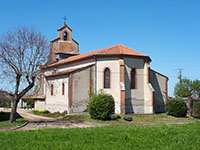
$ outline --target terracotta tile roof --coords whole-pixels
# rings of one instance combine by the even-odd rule
[[[54,39],[49,42],[52,42],[56,41],[60,39],[60,37],[58,37]]]
[[[34,100],[45,100],[45,96],[38,95],[34,94],[34,95],[23,96],[22,98],[23,100],[27,99]]]
[[[55,52],[58,53],[66,53],[69,54],[67,53],[75,54],[79,54],[78,50],[73,43],[65,41],[60,41],[59,40],[58,45]]]
[[[72,42],[73,41],[77,44],[79,45],[79,43],[75,40],[72,38]]]
[[[77,68],[69,69],[59,72],[58,72],[48,75],[44,76],[48,78],[49,77],[53,77],[58,76],[65,75],[72,72],[82,69],[95,65],[93,64],[95,63],[91,64],[81,67]]]
[[[23,96],[22,99],[26,99],[35,100],[45,100],[45,96],[40,94],[41,93],[39,93],[41,89],[40,84],[37,90],[34,94]],[[42,82],[40,81],[39,81],[40,83]]]
[[[59,31],[65,28],[66,27],[71,31],[73,30],[65,24],[62,26],[62,27],[57,30],[58,31]]]
[[[49,42],[53,42],[61,39],[60,38],[60,37],[58,37],[54,39]],[[76,44],[80,45],[79,44],[76,40],[72,38],[72,42],[73,40]]]
[[[151,59],[146,55],[129,48],[123,45],[119,44],[109,47],[101,49],[86,53],[79,55],[73,56],[58,62],[51,64],[47,66],[46,67],[46,68],[51,67],[58,65],[67,63],[73,61],[74,61],[85,58],[93,56],[103,55],[107,56],[105,55],[129,55],[136,56],[147,57],[151,62]]]

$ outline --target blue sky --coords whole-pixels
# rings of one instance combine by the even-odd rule
[[[113,0],[75,0],[71,1],[67,0],[17,0],[6,0],[0,2],[0,33],[10,30],[10,29],[19,25],[24,25],[33,26],[44,34],[49,41],[57,37],[57,29],[63,25],[62,17],[65,16],[68,18],[67,23],[73,30],[73,38],[78,41],[80,45],[80,52],[83,53],[121,43],[122,44],[150,56],[152,60],[151,64],[151,68],[169,77],[168,88],[170,96],[173,96],[173,91],[175,83],[178,82],[177,76],[179,67],[183,69],[183,77],[186,77],[190,79],[200,79],[200,63],[199,59],[200,55],[200,0]],[[5,88],[5,85],[1,85],[1,87]]]

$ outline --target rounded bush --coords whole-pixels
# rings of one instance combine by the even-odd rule
[[[91,98],[89,102],[89,111],[91,118],[95,119],[104,120],[109,120],[111,119],[111,115],[114,114],[115,105],[114,103],[114,99],[111,95],[102,93],[97,95],[96,95]]]
[[[126,115],[122,118],[126,121],[132,121],[132,119],[133,121],[132,116]]]
[[[166,103],[166,110],[168,115],[171,115],[177,117],[186,117],[187,111],[187,106],[184,100],[179,98],[172,98],[174,99],[169,99]]]
[[[200,101],[196,102],[193,103],[193,109],[192,107],[193,111],[192,116],[196,118],[200,118]]]

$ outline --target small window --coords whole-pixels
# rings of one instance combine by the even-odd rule
[[[67,41],[67,34],[68,33],[64,32],[64,41]]]
[[[51,96],[53,96],[53,84],[51,84]]]
[[[131,84],[130,87],[132,89],[136,89],[136,86],[137,82],[136,79],[137,81],[136,70],[135,68],[132,68],[130,75]]]
[[[107,67],[104,71],[104,88],[110,88],[110,69],[108,68]]]
[[[62,87],[62,95],[66,94],[65,93],[65,84],[63,82]]]

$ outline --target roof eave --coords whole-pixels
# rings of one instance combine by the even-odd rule
[[[105,56],[103,57],[108,56],[118,56],[119,58],[119,56],[123,57],[127,56],[131,57],[129,56],[141,58],[145,58],[149,61],[147,62],[151,62],[152,61],[150,57],[148,56],[132,55],[130,54],[96,54],[93,56]]]
[[[58,66],[68,64],[66,63],[76,62],[77,61],[86,59],[91,58],[95,56],[104,56],[102,57],[111,56],[119,56],[117,57],[122,56],[122,57],[127,56],[131,56],[141,58],[146,58],[148,62],[151,62],[151,60],[149,56],[141,56],[137,55],[123,54],[95,54],[93,55],[77,59],[70,61],[57,64],[52,64],[51,66],[47,66],[42,69],[46,69]]]
[[[151,70],[152,71],[164,77],[165,77],[168,81],[169,79],[167,76],[160,73],[150,68]]]

